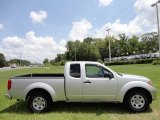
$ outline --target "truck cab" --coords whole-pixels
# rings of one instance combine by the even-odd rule
[[[66,97],[71,101],[94,101],[112,101],[116,100],[117,92],[117,76],[115,72],[114,72],[110,69],[106,67],[101,64],[94,62],[67,62],[65,68],[65,74],[66,84],[65,82],[66,88]]]

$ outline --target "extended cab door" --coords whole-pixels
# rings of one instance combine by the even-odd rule
[[[82,101],[82,81],[83,83],[81,72],[81,64],[79,63],[71,63],[67,65],[65,69],[66,73],[65,78],[66,76],[65,80],[66,96],[69,101]]]
[[[83,101],[98,101],[96,100],[103,101],[112,101],[116,99],[117,91],[117,81],[114,76],[112,72],[109,71],[109,70],[102,66],[95,64],[84,64],[85,73],[84,71],[85,76],[83,80]]]

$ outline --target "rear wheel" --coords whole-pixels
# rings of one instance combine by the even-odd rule
[[[50,109],[51,103],[51,99],[49,95],[42,92],[41,93],[37,92],[34,93],[30,95],[28,100],[27,103],[30,110],[35,113],[41,113],[46,112]]]
[[[141,112],[146,111],[149,107],[149,101],[148,97],[146,93],[142,91],[135,90],[130,92],[129,92],[126,97],[124,102],[127,108],[132,112]]]

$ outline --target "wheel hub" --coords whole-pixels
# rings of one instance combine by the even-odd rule
[[[139,95],[134,95],[131,99],[131,103],[132,107],[136,109],[140,109],[144,107],[145,103],[145,100],[143,96]]]
[[[34,97],[32,104],[33,108],[39,111],[44,109],[46,104],[45,99],[41,97],[36,97],[35,99]]]

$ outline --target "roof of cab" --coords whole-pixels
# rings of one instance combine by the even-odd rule
[[[102,63],[91,61],[70,61],[66,63],[85,63],[96,64],[100,64]]]

